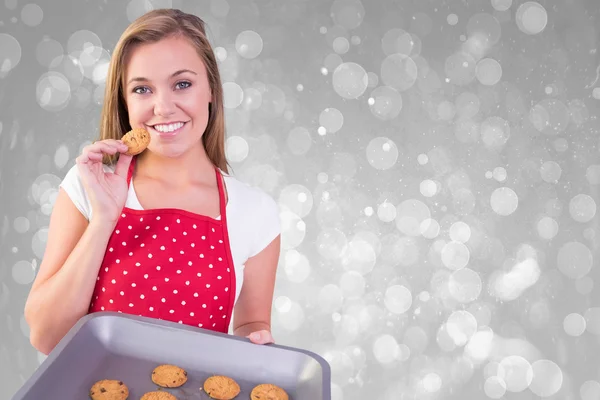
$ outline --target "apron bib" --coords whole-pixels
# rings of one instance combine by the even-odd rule
[[[220,200],[220,220],[178,209],[163,209],[136,210],[124,207],[118,222],[109,240],[91,300],[89,312],[113,311],[171,321],[220,332],[227,334],[234,306],[236,289],[235,271],[231,253],[227,227],[225,194],[223,178],[219,170],[215,168]],[[127,179],[128,188],[131,183],[135,162],[135,157],[130,164]]]

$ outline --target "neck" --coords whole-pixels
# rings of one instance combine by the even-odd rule
[[[207,181],[214,181],[214,167],[207,155],[203,146],[199,145],[176,157],[166,157],[154,152],[147,150],[136,158],[136,175],[142,175],[154,179],[168,182],[173,185],[178,186],[183,186],[192,182]]]

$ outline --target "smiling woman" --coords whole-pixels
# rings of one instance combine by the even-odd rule
[[[274,342],[270,332],[271,306],[280,247],[280,224],[277,204],[268,194],[229,176],[224,146],[223,96],[217,63],[200,18],[177,10],[159,10],[146,13],[125,30],[113,53],[107,77],[105,101],[101,116],[100,140],[85,148],[63,180],[51,218],[45,255],[27,301],[25,313],[32,344],[43,353],[49,353],[75,323],[89,312],[116,311],[172,321],[226,333],[249,337],[255,343]],[[121,137],[131,129],[145,129],[152,136],[148,148],[137,156],[129,156]]]

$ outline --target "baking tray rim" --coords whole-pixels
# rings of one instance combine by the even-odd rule
[[[23,398],[32,388],[53,363],[58,356],[69,344],[72,340],[83,328],[94,320],[111,317],[115,318],[124,319],[144,324],[158,326],[169,329],[186,331],[206,335],[219,337],[228,340],[233,340],[251,343],[248,338],[228,334],[195,327],[164,320],[141,316],[110,311],[102,311],[88,314],[79,319],[76,323],[59,342],[46,358],[13,396],[11,400],[17,400]],[[319,363],[322,371],[322,384],[323,400],[329,400],[331,397],[330,387],[331,375],[331,368],[329,364],[323,357],[316,353],[305,349],[272,343],[268,344],[260,345],[303,354],[313,359]]]

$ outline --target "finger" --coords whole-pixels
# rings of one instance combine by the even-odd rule
[[[115,174],[126,179],[130,165],[133,158],[134,157],[123,153],[119,156],[115,169]]]
[[[247,336],[250,340],[252,343],[259,344],[263,344],[274,343],[274,341],[270,332],[265,330],[261,330],[261,331],[254,332]]]

